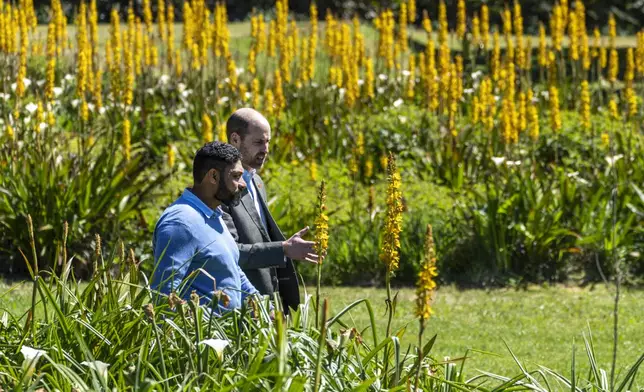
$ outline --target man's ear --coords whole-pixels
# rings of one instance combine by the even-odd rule
[[[215,184],[219,182],[218,181],[220,177],[218,170],[213,168],[209,172],[209,176]]]
[[[237,133],[236,132],[232,132],[228,138],[228,142],[233,145],[237,146],[240,145],[241,139],[240,135]]]

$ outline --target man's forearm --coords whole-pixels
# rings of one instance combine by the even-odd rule
[[[255,269],[273,267],[283,268],[286,264],[283,245],[282,241],[275,241],[273,242],[267,242],[252,244],[238,244],[240,255],[239,264],[242,269]]]

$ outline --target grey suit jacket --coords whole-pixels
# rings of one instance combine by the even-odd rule
[[[260,196],[259,201],[260,206],[263,210],[267,225],[265,229],[251,196],[246,189],[242,195],[240,204],[234,207],[221,206],[224,212],[223,217],[231,234],[238,244],[240,255],[239,264],[252,284],[263,294],[271,295],[275,292],[279,292],[286,312],[289,307],[296,308],[300,304],[299,290],[297,276],[292,260],[285,258],[282,242],[286,239],[268,210],[266,202],[267,196],[263,181],[256,173],[253,179]]]

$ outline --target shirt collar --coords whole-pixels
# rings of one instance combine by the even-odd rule
[[[214,210],[208,206],[200,199],[188,188],[186,188],[181,196],[187,203],[191,205],[209,219],[213,217],[213,216],[217,217],[221,216],[222,212],[221,208],[219,206]]]
[[[248,186],[251,180],[252,181],[253,178],[256,172],[256,169],[252,168],[249,170],[244,169],[244,171],[242,177],[243,177],[245,182],[246,182]]]

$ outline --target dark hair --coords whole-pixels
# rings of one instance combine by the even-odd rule
[[[197,151],[193,163],[193,179],[195,184],[199,184],[210,169],[216,169],[220,172],[223,172],[228,166],[232,165],[241,160],[241,154],[235,147],[229,144],[218,141],[207,143]]]
[[[226,125],[226,130],[228,141],[230,141],[232,133],[237,133],[240,137],[243,140],[249,132],[249,119],[237,112],[234,112],[228,119]]]

